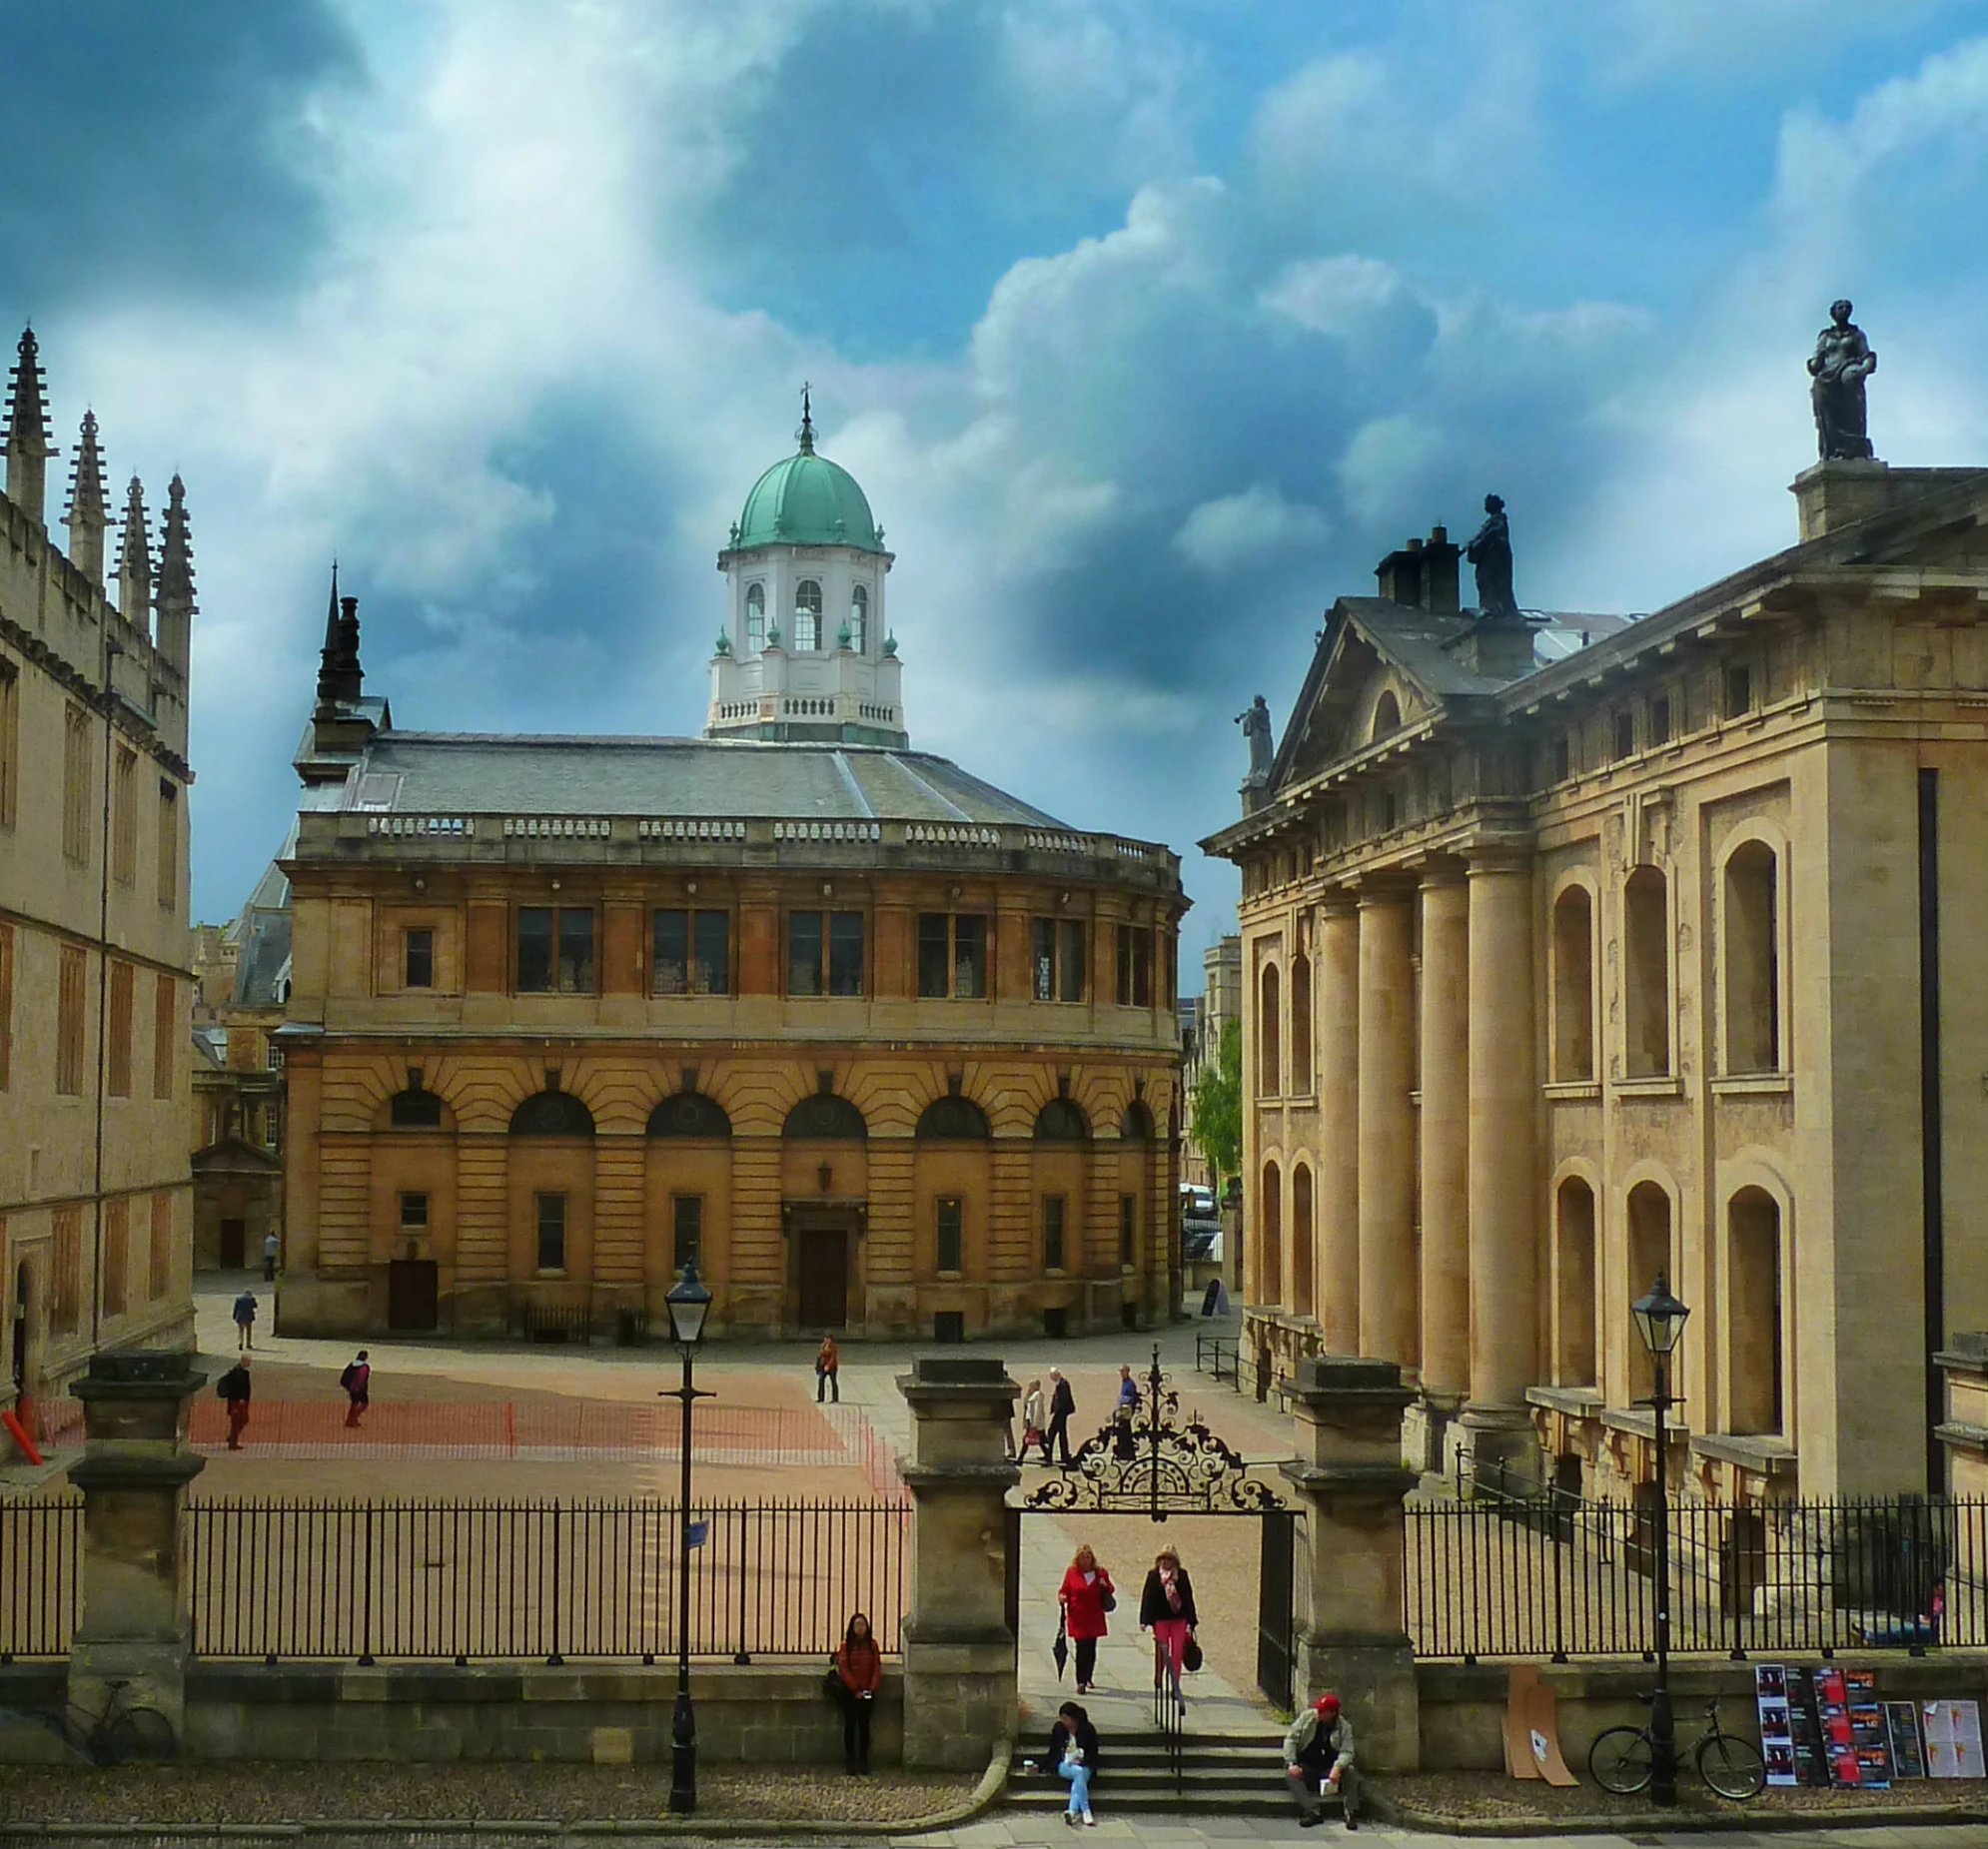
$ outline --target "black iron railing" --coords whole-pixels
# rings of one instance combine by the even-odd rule
[[[1671,1504],[1672,1649],[1743,1657],[1777,1653],[1988,1644],[1988,1500],[1896,1498],[1727,1505]],[[1410,1507],[1407,1513],[1407,1623],[1418,1655],[1427,1658],[1647,1656],[1654,1650],[1653,1509],[1641,1501],[1608,1502],[1553,1494],[1481,1496],[1471,1502]]]
[[[676,1654],[677,1507],[667,1502],[294,1501],[232,1499],[194,1502],[187,1510],[185,1564],[196,1653],[210,1657],[455,1660],[595,1658],[647,1660]],[[906,1591],[910,1506],[901,1500],[853,1503],[772,1502],[697,1505],[691,1508],[690,1653],[739,1659],[825,1655],[840,1641],[850,1612],[865,1610],[884,1651],[895,1651]]]
[[[1237,1339],[1198,1333],[1196,1339],[1196,1371],[1210,1374],[1217,1385],[1226,1380],[1233,1387],[1240,1389],[1240,1346]]]
[[[29,1658],[59,1657],[66,1654],[80,1615],[82,1508],[80,1497],[0,1499],[0,1663]]]

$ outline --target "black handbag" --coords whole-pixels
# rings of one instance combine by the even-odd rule
[[[1100,1605],[1101,1610],[1108,1614],[1114,1612],[1117,1607],[1116,1592],[1107,1587],[1101,1594]]]
[[[1182,1661],[1183,1670],[1187,1673],[1194,1673],[1202,1670],[1204,1659],[1203,1652],[1196,1639],[1191,1634],[1184,1642]]]
[[[837,1668],[831,1666],[825,1673],[822,1688],[825,1696],[839,1706],[846,1705],[849,1697],[849,1691]]]

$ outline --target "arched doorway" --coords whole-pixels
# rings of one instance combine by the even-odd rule
[[[867,1124],[859,1108],[825,1088],[793,1105],[783,1124],[782,1174],[783,1220],[788,1239],[789,1326],[801,1333],[824,1333],[849,1327],[851,1291],[856,1282],[858,1251],[867,1209]]]

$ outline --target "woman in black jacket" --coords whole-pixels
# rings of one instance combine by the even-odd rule
[[[1061,1776],[1070,1782],[1070,1800],[1064,1817],[1067,1825],[1095,1825],[1090,1800],[1091,1786],[1099,1768],[1099,1736],[1085,1709],[1078,1703],[1066,1702],[1059,1707],[1058,1718],[1050,1733],[1047,1770],[1054,1776]]]
[[[1159,1683],[1163,1664],[1170,1673],[1175,1699],[1185,1705],[1180,1683],[1186,1642],[1199,1623],[1192,1583],[1173,1548],[1161,1551],[1146,1579],[1141,1599],[1140,1624],[1154,1634],[1156,1659],[1155,1682]]]

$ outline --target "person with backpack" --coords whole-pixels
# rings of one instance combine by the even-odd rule
[[[340,1376],[340,1386],[348,1392],[350,1404],[345,1424],[349,1427],[358,1427],[370,1402],[369,1387],[371,1372],[368,1350],[359,1350],[353,1362],[349,1364]]]
[[[228,1419],[228,1449],[241,1450],[241,1436],[250,1419],[251,1384],[251,1358],[244,1353],[235,1366],[221,1377],[217,1385],[217,1396],[226,1403]]]
[[[1357,1828],[1359,1782],[1354,1763],[1354,1738],[1350,1722],[1343,1716],[1340,1698],[1329,1691],[1299,1711],[1285,1737],[1284,1752],[1287,1765],[1287,1784],[1301,1808],[1300,1827],[1316,1827],[1325,1821],[1322,1786],[1340,1795],[1347,1829]]]
[[[232,1317],[238,1332],[238,1351],[244,1353],[253,1349],[253,1329],[258,1313],[258,1301],[251,1289],[245,1288],[235,1301],[232,1311]]]

